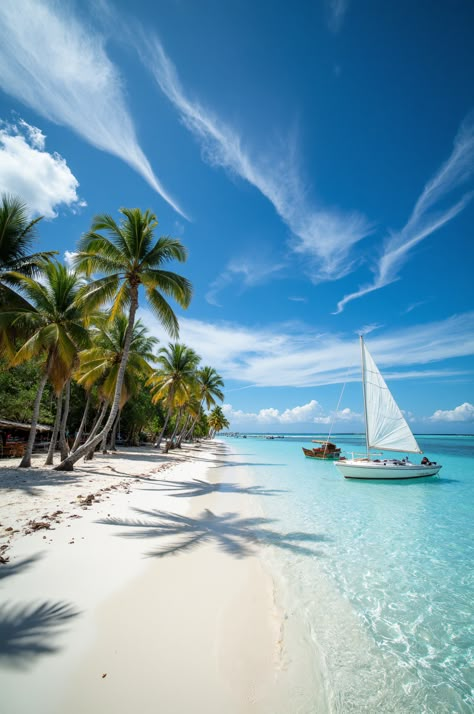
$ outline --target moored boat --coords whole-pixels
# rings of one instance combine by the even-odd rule
[[[323,445],[317,448],[307,449],[302,446],[304,454],[307,458],[311,458],[327,460],[335,460],[340,458],[341,449],[334,444],[328,441],[312,440],[314,444],[315,443],[319,443]]]
[[[388,459],[371,457],[370,449],[423,454],[411,430],[380,373],[361,336],[360,341],[361,345],[362,379],[364,399],[364,410],[366,433],[366,454],[363,458],[339,459],[335,465],[345,478],[387,480],[421,478],[435,476],[443,466],[424,458],[420,464],[414,464],[406,458],[402,459]]]

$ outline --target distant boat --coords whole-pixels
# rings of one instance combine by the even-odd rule
[[[316,440],[312,440],[313,443],[319,443],[323,445],[323,446],[317,448],[309,449],[302,447],[304,454],[307,458],[311,458],[327,460],[335,460],[340,458],[341,449],[334,444],[328,441]]]
[[[397,479],[409,479],[435,476],[442,467],[424,457],[421,464],[414,464],[406,458],[402,460],[378,458],[371,458],[370,449],[378,449],[408,453],[423,454],[412,432],[388,388],[361,336],[362,382],[363,386],[367,452],[365,458],[339,459],[335,465],[345,478],[386,480]]]

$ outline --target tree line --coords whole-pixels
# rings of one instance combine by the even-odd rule
[[[192,296],[192,285],[186,277],[169,269],[170,262],[186,262],[187,251],[179,239],[163,236],[156,238],[157,218],[150,210],[121,208],[118,222],[109,214],[95,215],[89,231],[80,237],[70,268],[57,260],[55,251],[32,252],[41,218],[30,219],[27,206],[18,197],[2,194],[0,205],[0,385],[5,384],[6,401],[0,408],[3,418],[10,417],[15,403],[25,411],[24,394],[28,393],[31,428],[20,467],[30,467],[40,413],[50,418],[53,430],[46,462],[51,465],[57,445],[62,456],[56,470],[71,470],[80,458],[91,458],[97,448],[115,448],[117,436],[126,424],[130,441],[139,441],[141,431],[153,435],[156,448],[179,448],[183,441],[199,436],[212,436],[229,425],[218,402],[223,400],[223,379],[212,366],[201,366],[201,359],[193,349],[179,342],[179,323],[169,299],[184,309],[188,307]],[[158,319],[170,337],[170,343],[162,346],[136,315],[140,302],[146,305]]]

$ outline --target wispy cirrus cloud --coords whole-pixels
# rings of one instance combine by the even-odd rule
[[[266,283],[271,277],[273,278],[279,274],[286,266],[282,263],[271,263],[270,261],[262,259],[262,255],[258,255],[232,259],[223,272],[217,279],[212,282],[206,295],[206,299],[211,305],[220,306],[218,299],[219,293],[237,280],[239,283],[239,289],[243,290],[247,288]]]
[[[149,32],[135,27],[129,39],[135,46],[144,64],[148,67],[160,88],[178,112],[182,122],[199,142],[204,159],[213,166],[222,168],[249,183],[271,202],[276,212],[292,233],[291,247],[295,252],[313,260],[307,271],[314,282],[338,279],[349,273],[353,266],[348,257],[353,246],[372,232],[373,227],[362,214],[318,207],[309,202],[308,189],[300,173],[296,143],[293,136],[288,136],[278,145],[273,145],[269,151],[252,151],[239,133],[198,101],[189,97],[182,86],[176,70],[158,38]]]
[[[353,334],[321,333],[302,324],[289,323],[252,328],[233,323],[219,322],[209,323],[180,317],[180,339],[193,348],[201,355],[203,362],[212,364],[226,380],[233,380],[242,384],[260,387],[306,387],[360,381],[360,357],[358,341]],[[458,369],[432,367],[429,365],[452,358],[466,357],[474,354],[474,311],[440,321],[384,332],[380,328],[370,341],[370,349],[387,380],[402,379],[466,377],[466,373]],[[140,317],[156,337],[166,344],[169,340],[156,318],[147,310],[140,310]]]
[[[91,22],[87,24],[79,19],[69,2],[56,3],[51,0],[22,0],[21,8],[16,0],[3,0],[0,4],[0,85],[3,90],[51,121],[68,127],[95,147],[120,158],[135,170],[179,213],[184,216],[183,211],[155,175],[137,140],[134,126],[126,101],[122,77],[105,50],[104,39]]]
[[[50,218],[56,218],[59,207],[65,206],[74,212],[87,204],[77,194],[79,183],[64,159],[57,152],[51,153],[45,150],[46,138],[39,128],[27,124],[22,118],[14,122],[5,122],[0,120],[0,191],[16,195],[24,201],[32,214],[38,214]]]
[[[325,0],[326,12],[328,26],[332,33],[337,33],[341,28],[349,6],[349,0]]]
[[[340,313],[348,303],[398,280],[400,270],[408,259],[410,251],[418,244],[457,216],[468,204],[474,196],[474,191],[466,192],[448,206],[442,205],[443,201],[455,190],[472,178],[474,171],[474,115],[470,114],[462,124],[455,139],[453,151],[448,159],[439,169],[426,185],[414,208],[406,225],[398,232],[392,233],[386,242],[383,253],[374,269],[375,276],[373,282],[346,296],[338,302],[336,314]]]

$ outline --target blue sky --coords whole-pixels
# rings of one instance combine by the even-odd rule
[[[469,0],[429,3],[328,0],[298,3],[194,0],[81,2],[34,0],[4,0],[0,5],[0,190],[20,194],[35,213],[42,214],[40,247],[58,250],[66,261],[96,213],[117,214],[119,206],[150,208],[158,215],[161,233],[180,237],[189,250],[189,262],[178,268],[192,280],[195,293],[190,309],[181,315],[181,338],[226,378],[225,410],[234,430],[308,432],[333,431],[362,431],[358,333],[365,332],[368,346],[416,432],[474,432],[473,355],[474,92],[473,5]],[[167,337],[142,303],[141,317],[164,343]]]

